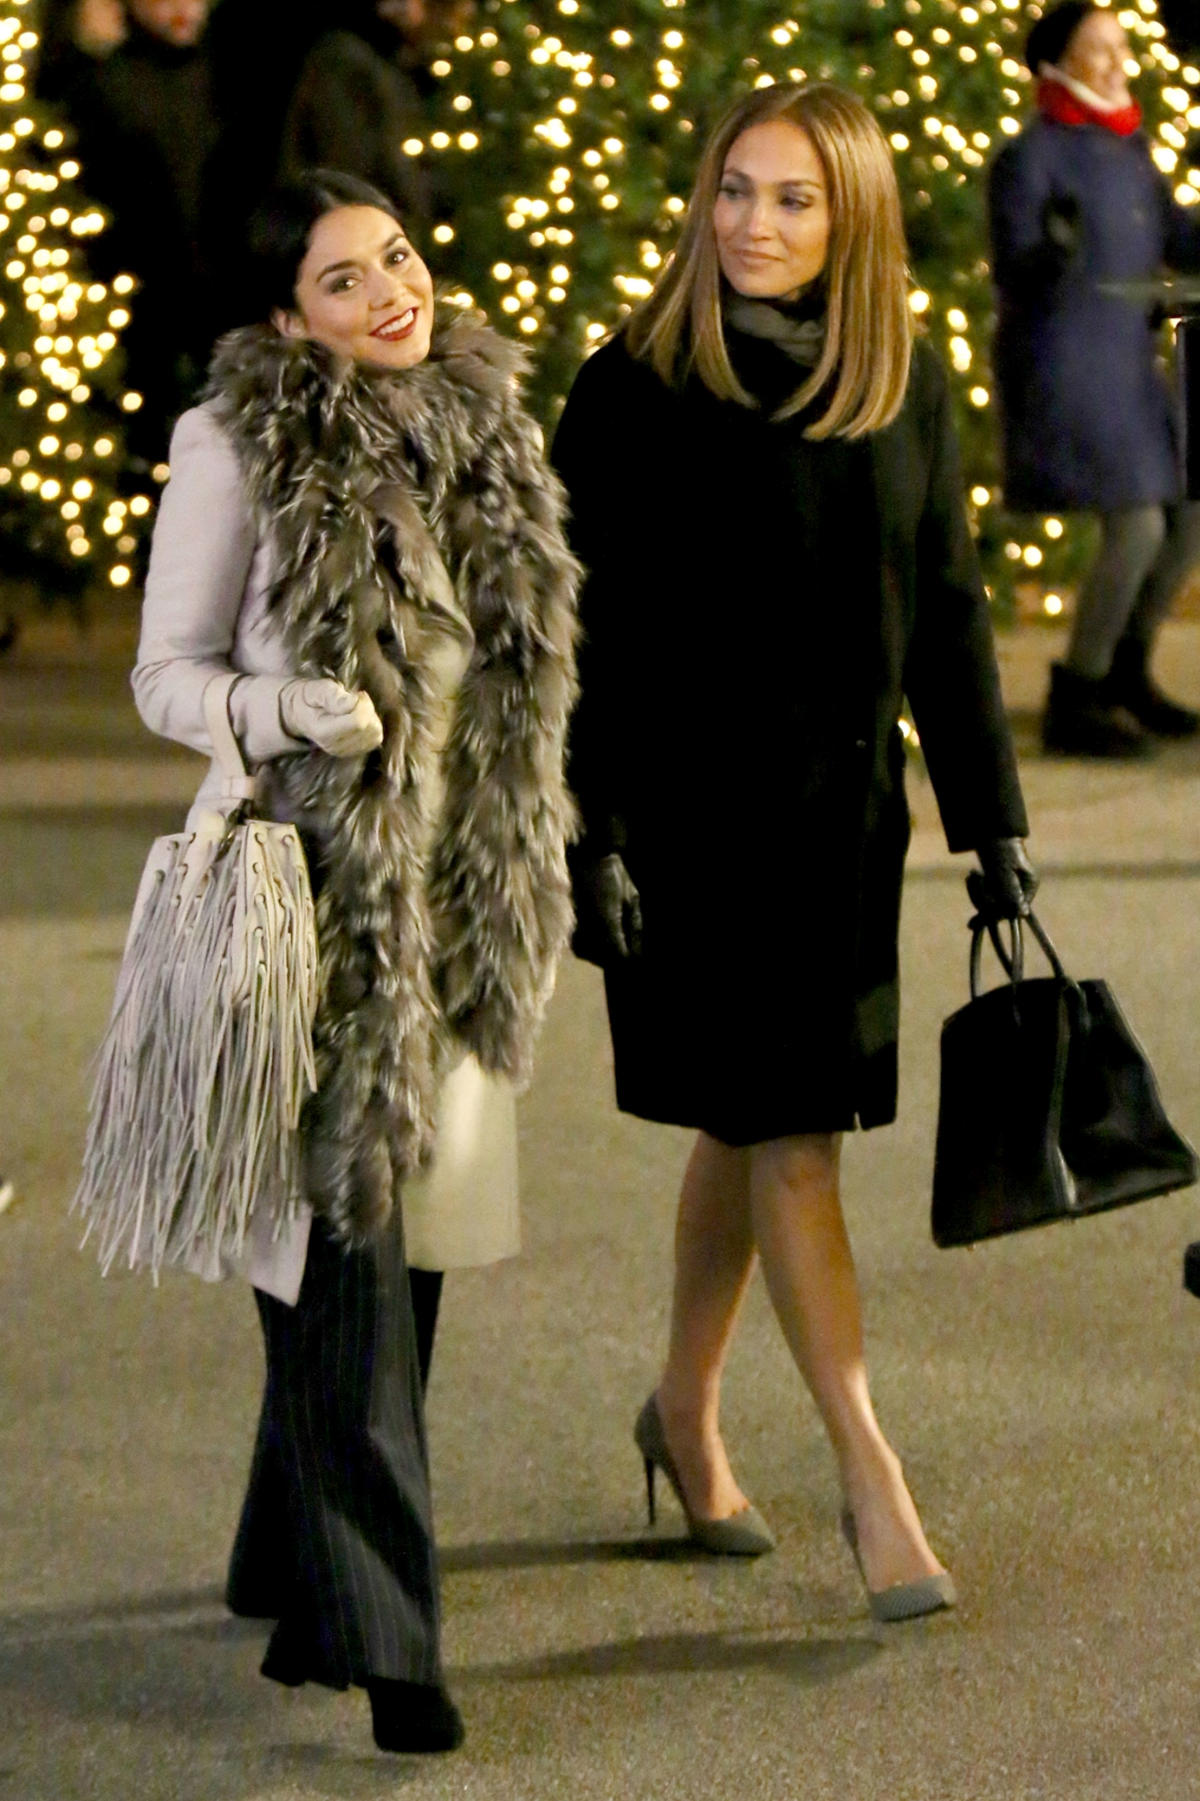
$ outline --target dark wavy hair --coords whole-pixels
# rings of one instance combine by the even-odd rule
[[[296,283],[315,225],[329,212],[348,206],[374,207],[391,217],[404,229],[404,222],[397,201],[359,177],[327,169],[307,170],[273,188],[254,210],[246,227],[243,269],[246,318],[265,321],[278,309],[290,311],[294,308]]]

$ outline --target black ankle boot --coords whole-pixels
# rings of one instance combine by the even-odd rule
[[[1042,727],[1043,746],[1047,752],[1078,756],[1112,759],[1128,759],[1146,755],[1152,744],[1142,725],[1125,707],[1114,704],[1108,689],[1109,677],[1097,680],[1084,677],[1062,664],[1051,665],[1050,690]]]
[[[1124,639],[1118,644],[1106,686],[1111,703],[1128,711],[1148,733],[1165,738],[1185,738],[1195,735],[1200,728],[1200,713],[1172,701],[1153,682],[1148,671],[1148,646],[1132,638]]]
[[[399,1753],[436,1753],[452,1751],[462,1744],[465,1734],[461,1714],[441,1684],[421,1684],[395,1679],[373,1678],[366,1683],[371,1709],[374,1740],[381,1750]]]

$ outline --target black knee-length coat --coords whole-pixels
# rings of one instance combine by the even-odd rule
[[[804,375],[775,344],[728,332],[734,367],[764,408],[719,400],[695,378],[674,390],[615,338],[579,371],[557,432],[552,456],[571,498],[573,547],[588,571],[582,601],[581,699],[572,730],[570,776],[584,819],[583,858],[619,849],[642,898],[643,953],[605,969],[620,1108],[650,1119],[703,1128],[729,1144],[884,1123],[895,1116],[900,887],[909,831],[899,717],[907,694],[952,851],[1028,830],[999,686],[986,600],[967,524],[946,377],[933,353],[918,344],[903,412],[890,427],[859,442],[806,440],[803,417],[776,423],[769,415]]]

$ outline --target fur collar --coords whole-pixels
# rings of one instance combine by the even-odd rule
[[[427,361],[403,372],[344,363],[319,346],[255,326],[222,339],[212,365],[207,399],[234,443],[273,563],[272,603],[297,673],[325,673],[371,694],[384,725],[383,747],[366,758],[338,760],[312,749],[278,760],[263,774],[290,815],[306,821],[317,902],[323,978],[316,1030],[319,1087],[306,1122],[310,1197],[346,1241],[361,1242],[387,1222],[401,1182],[430,1158],[437,1086],[447,1049],[467,1047],[487,1069],[522,1081],[571,921],[564,851],[574,816],[562,775],[566,723],[574,695],[576,566],[564,546],[562,491],[543,460],[540,433],[519,402],[524,352],[475,320],[458,317],[438,329]],[[470,650],[447,733],[439,692],[438,656],[450,628]]]

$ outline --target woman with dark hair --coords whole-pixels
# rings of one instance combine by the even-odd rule
[[[829,1431],[843,1488],[843,1529],[858,1556],[874,1617],[896,1620],[951,1605],[954,1587],[927,1542],[899,1464],[871,1409],[855,1273],[840,1204],[838,1165],[843,1132],[890,1122],[896,1109],[899,896],[908,831],[900,710],[909,698],[952,851],[976,850],[996,913],[1022,912],[1035,881],[1020,844],[1027,825],[1001,699],[984,592],[965,518],[946,376],[926,345],[912,342],[899,197],[887,142],[863,103],[835,87],[763,88],[729,108],[706,145],[677,252],[649,300],[580,370],[558,429],[553,456],[570,494],[574,545],[585,567],[581,683],[569,768],[585,827],[575,864],[579,952],[604,966],[619,1107],[644,1118],[699,1128],[679,1200],[673,1309],[666,1366],[634,1429],[650,1488],[660,1468],[679,1495],[695,1542],[714,1552],[757,1554],[774,1542],[734,1479],[718,1427],[720,1378],[744,1294],[759,1258],[784,1336]]]
[[[1154,163],[1128,83],[1130,45],[1119,15],[1081,0],[1068,0],[1048,10],[1029,32],[1024,56],[1037,82],[1037,116],[996,156],[990,175],[990,216],[998,315],[994,358],[1003,430],[1006,505],[1018,511],[1097,513],[1103,530],[1098,553],[1081,586],[1065,661],[1054,666],[1042,733],[1047,751],[1094,757],[1141,756],[1159,739],[1190,736],[1200,728],[1200,714],[1163,696],[1149,674],[1155,636],[1180,585],[1200,560],[1200,505],[1186,502],[1175,405],[1158,367],[1158,318],[1151,289],[1165,269],[1200,270],[1200,215],[1176,203]]]
[[[266,1340],[267,1380],[254,1464],[228,1581],[232,1608],[277,1619],[262,1671],[282,1682],[366,1686],[377,1744],[392,1750],[447,1750],[461,1740],[461,1721],[443,1686],[422,1404],[401,1212],[406,1190],[437,1156],[451,1096],[465,1079],[473,1118],[484,1089],[523,1078],[571,916],[563,846],[572,813],[561,774],[566,718],[573,692],[574,566],[560,535],[560,493],[517,392],[523,353],[471,318],[437,315],[431,278],[390,199],[354,179],[319,171],[276,195],[252,223],[253,258],[240,290],[250,323],[217,346],[204,403],[181,417],[152,547],[134,695],[151,729],[209,752],[203,697],[212,678],[235,669],[230,718],[268,816],[299,825],[316,895],[322,983],[314,1035],[318,1086],[302,1122],[308,1205],[294,1226],[247,1257]]]

